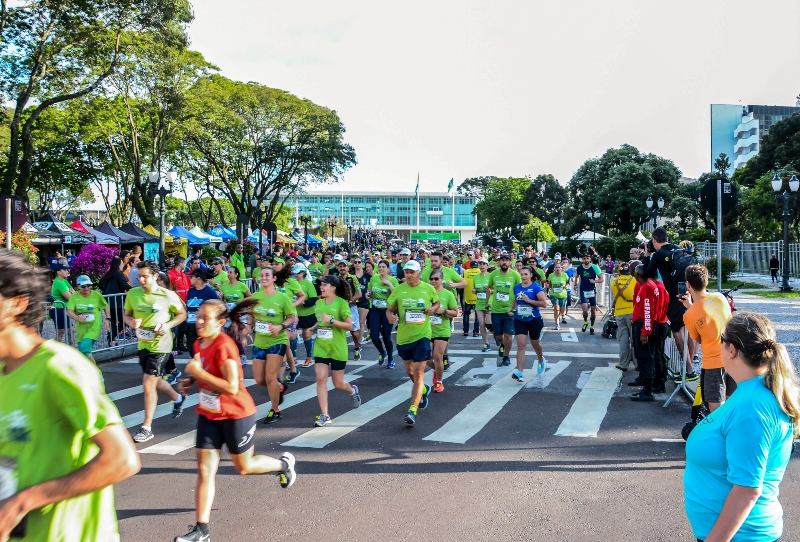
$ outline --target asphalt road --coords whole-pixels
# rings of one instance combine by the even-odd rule
[[[344,392],[330,392],[331,426],[320,430],[311,427],[318,410],[311,369],[305,369],[286,397],[282,420],[270,426],[259,423],[255,439],[255,452],[276,456],[286,449],[297,457],[297,483],[288,490],[281,489],[275,476],[238,476],[224,452],[211,522],[212,541],[274,540],[542,540],[597,541],[616,540],[659,541],[694,540],[683,507],[684,446],[679,433],[690,412],[688,400],[681,393],[664,409],[668,394],[658,395],[655,403],[633,403],[629,396],[638,389],[625,385],[636,373],[615,370],[617,343],[597,335],[581,332],[577,318],[557,331],[550,328],[541,339],[549,365],[545,375],[535,376],[533,350],[528,346],[524,386],[510,380],[510,368],[497,368],[496,350],[482,355],[480,340],[462,337],[459,321],[450,346],[451,371],[445,374],[445,392],[431,395],[429,408],[421,412],[414,428],[402,423],[408,404],[407,380],[400,361],[394,371],[375,365],[376,349],[367,345],[361,364],[349,363],[346,373],[359,387],[364,404],[354,411]],[[171,406],[166,404],[152,426],[156,438],[138,446],[144,466],[138,475],[116,486],[116,500],[123,541],[170,541],[194,523],[194,488],[196,472],[192,434],[197,416],[191,408],[178,419],[170,418]],[[133,434],[141,423],[143,407],[138,364],[130,361],[102,365],[106,386]],[[800,540],[799,472],[796,459],[789,467],[781,488],[786,540]],[[265,388],[248,386],[263,417],[270,408]]]

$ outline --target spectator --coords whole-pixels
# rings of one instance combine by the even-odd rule
[[[645,277],[645,270],[643,266],[637,266],[634,273],[638,287],[635,288],[633,313],[632,314],[633,342],[640,375],[637,379],[628,384],[632,386],[642,386],[641,390],[632,396],[632,401],[653,401],[654,363],[653,340],[655,317],[654,310],[656,306],[658,292],[652,280]]]
[[[180,256],[176,256],[173,262],[173,268],[167,273],[170,283],[169,288],[173,290],[185,305],[187,299],[187,293],[191,285],[189,277],[183,271],[185,259]],[[177,353],[188,351],[188,346],[186,343],[186,329],[187,323],[184,321],[174,328],[174,343],[173,348]]]
[[[618,327],[617,336],[619,343],[619,362],[615,367],[626,372],[631,365],[636,366],[633,354],[633,346],[631,341],[632,333],[632,322],[634,291],[637,284],[635,278],[631,276],[630,265],[624,261],[619,267],[619,276],[612,279],[611,284],[611,294],[613,299],[612,314],[615,318]]]
[[[124,307],[125,295],[131,288],[126,276],[122,273],[123,267],[123,263],[121,258],[115,256],[110,263],[109,269],[100,281],[101,292],[106,296],[110,311],[111,327],[108,341],[110,346],[114,340],[130,338],[124,332]]]
[[[769,265],[769,269],[772,280],[772,284],[773,283],[779,282],[778,277],[778,272],[780,267],[780,263],[775,254],[772,254],[770,258]]]
[[[76,257],[70,249],[67,249],[65,253],[65,257],[67,260],[67,265],[72,266],[76,258]]]
[[[230,265],[239,269],[239,277],[247,277],[246,268],[244,262],[243,249],[243,245],[240,243],[238,243],[235,248],[235,252],[232,253],[230,259]]]
[[[131,254],[129,261],[130,269],[128,276],[128,280],[131,287],[136,287],[140,286],[138,275],[138,270],[135,265],[141,260],[135,254]]]
[[[252,271],[256,269],[259,265],[256,259],[260,259],[260,255],[261,255],[258,249],[254,249],[249,258],[249,269]]]
[[[605,260],[604,263],[605,272],[611,276],[614,272],[615,267],[615,263],[611,255],[607,255]]]

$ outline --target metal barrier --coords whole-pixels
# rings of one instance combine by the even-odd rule
[[[736,261],[738,265],[738,274],[748,273],[765,275],[769,275],[769,262],[771,254],[775,254],[783,267],[783,258],[784,244],[782,240],[773,242],[746,243],[739,241],[722,243],[722,255]],[[789,243],[789,264],[790,277],[800,278],[800,243]],[[717,256],[717,244],[713,242],[702,242],[695,245],[699,262],[704,264],[710,259]]]

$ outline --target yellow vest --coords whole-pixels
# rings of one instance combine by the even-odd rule
[[[631,275],[621,275],[612,279],[611,288],[611,294],[614,301],[614,312],[616,316],[622,316],[632,314],[633,310],[633,299],[636,282],[635,278]]]
[[[464,300],[466,304],[474,305],[477,303],[477,299],[476,294],[472,292],[474,287],[473,276],[480,274],[480,269],[476,268],[469,268],[464,270],[464,278],[467,284],[464,289]]]

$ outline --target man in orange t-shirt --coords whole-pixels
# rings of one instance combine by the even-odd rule
[[[736,387],[735,381],[725,372],[722,360],[721,336],[732,314],[727,300],[721,293],[707,292],[708,278],[708,269],[702,265],[692,265],[686,268],[686,285],[689,295],[682,297],[681,301],[687,310],[683,316],[684,324],[691,337],[701,343],[703,354],[700,381],[702,396],[711,412],[717,408],[732,394]]]

